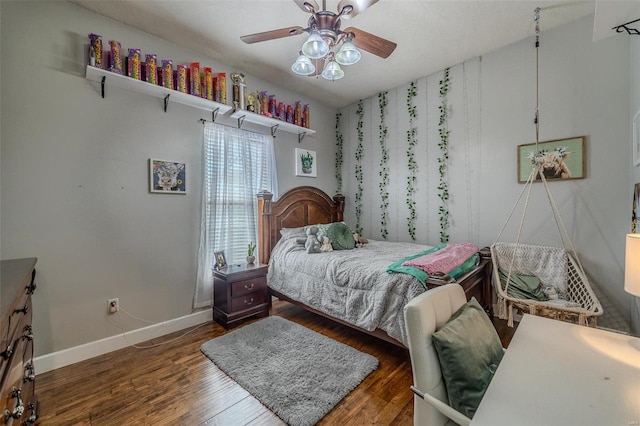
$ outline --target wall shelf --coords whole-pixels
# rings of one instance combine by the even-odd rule
[[[88,65],[86,69],[86,79],[101,83],[102,96],[104,99],[105,93],[105,86],[107,81],[112,84],[123,89],[148,95],[159,98],[164,99],[164,111],[166,112],[169,101],[175,102],[211,112],[213,122],[218,112],[224,114],[233,108],[227,105],[211,101],[188,94],[149,83]]]
[[[230,117],[234,119],[238,120],[238,128],[241,128],[244,121],[264,126],[271,127],[271,135],[275,137],[276,130],[281,130],[290,133],[298,134],[298,142],[300,143],[305,136],[313,134],[317,132],[314,130],[295,125],[291,123],[284,121],[260,115],[249,111],[241,110],[234,110]]]

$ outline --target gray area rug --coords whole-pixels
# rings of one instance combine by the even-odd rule
[[[313,425],[325,416],[340,401],[379,365],[376,358],[281,317],[271,316],[206,342],[201,347],[201,351],[234,380],[287,423],[291,425]]]

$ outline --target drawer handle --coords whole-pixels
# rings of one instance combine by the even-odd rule
[[[30,416],[25,419],[25,423],[28,424],[33,424],[36,422],[37,418],[36,404],[32,403],[28,403],[28,408],[31,412]]]
[[[11,346],[10,345],[6,347],[6,348],[0,355],[4,360],[8,360],[11,356],[13,352],[13,350]]]
[[[26,305],[21,309],[16,309],[15,308],[14,313],[20,313],[27,314],[29,311],[29,307],[30,306]]]
[[[244,301],[245,305],[249,305],[253,304],[254,300],[253,296],[252,298],[248,299],[250,300],[244,299]]]
[[[32,341],[33,339],[32,327],[30,325],[26,325],[23,329],[24,334],[23,334],[22,338],[25,340]]]
[[[244,284],[244,289],[246,290],[250,290],[254,288],[254,284],[253,282],[249,284]]]
[[[4,414],[5,424],[9,418],[14,419],[19,419],[23,415],[24,411],[24,406],[23,402],[21,398],[20,390],[14,387],[11,393],[11,398],[16,398],[17,400],[16,405],[13,411],[5,410]]]
[[[23,383],[32,382],[34,381],[36,376],[35,377],[34,365],[30,362],[25,365],[25,370],[23,378]]]

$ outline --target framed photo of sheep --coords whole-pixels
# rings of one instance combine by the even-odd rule
[[[304,149],[295,148],[295,175],[303,177],[317,177],[317,165],[316,152]]]
[[[579,179],[585,177],[585,136],[539,142],[536,149],[536,143],[532,143],[519,145],[517,149],[518,167],[518,183],[526,183],[536,164],[539,164],[547,181],[558,180]],[[538,173],[535,178],[535,181],[542,181]]]
[[[169,161],[154,159],[149,159],[149,184],[151,193],[174,194],[186,194],[186,164],[179,162]]]

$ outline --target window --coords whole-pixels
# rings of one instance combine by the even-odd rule
[[[205,123],[204,130],[202,211],[198,271],[194,308],[210,306],[212,301],[212,272],[214,251],[223,250],[228,264],[241,263],[246,262],[247,246],[250,242],[257,242],[257,193],[265,189],[277,195],[277,185],[273,139],[265,135],[213,123]]]

